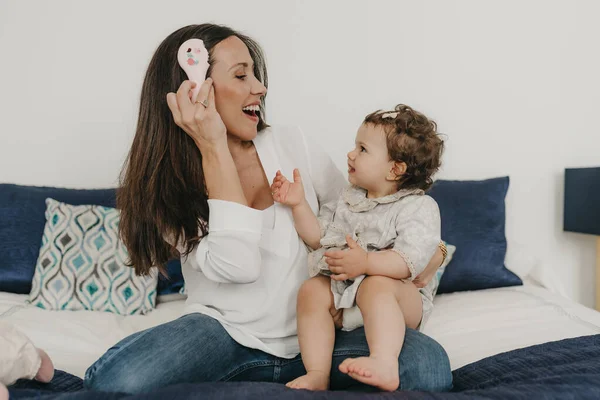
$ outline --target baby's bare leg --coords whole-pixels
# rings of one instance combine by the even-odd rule
[[[415,329],[418,325],[422,316],[422,302],[420,293],[412,282],[407,282],[379,276],[368,276],[360,286],[357,295],[357,303],[363,316],[365,332],[371,356],[352,359],[346,359],[339,367],[341,372],[349,374],[353,378],[364,383],[377,387],[383,390],[393,391],[399,387],[398,358],[403,344],[406,326]]]
[[[315,390],[328,390],[335,336],[334,318],[332,317],[333,297],[330,287],[330,278],[325,276],[317,276],[306,281],[299,290],[297,308],[298,337],[303,361],[307,374],[289,382],[287,386],[293,388]]]

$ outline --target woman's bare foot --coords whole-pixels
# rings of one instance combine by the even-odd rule
[[[41,364],[37,374],[35,377],[36,380],[42,382],[47,383],[51,381],[54,375],[54,367],[52,361],[44,350],[38,348],[38,353],[41,358]]]
[[[7,388],[1,382],[0,385],[0,400],[8,400],[9,398],[9,394]]]
[[[386,391],[395,391],[399,386],[398,360],[393,358],[389,359],[384,359],[372,357],[360,357],[358,358],[349,358],[343,361],[339,368],[340,371],[347,374],[354,379],[366,384],[377,387]]]
[[[329,387],[329,375],[321,371],[310,371],[305,375],[301,376],[292,381],[287,383],[286,386],[290,388],[297,389],[304,389],[316,391],[319,390],[327,390]]]

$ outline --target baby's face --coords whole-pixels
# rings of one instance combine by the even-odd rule
[[[370,124],[363,124],[358,130],[355,141],[355,147],[348,154],[348,168],[349,182],[370,192],[378,193],[385,190],[390,184],[387,178],[393,167],[393,162],[389,159],[385,132],[381,126],[377,126]]]

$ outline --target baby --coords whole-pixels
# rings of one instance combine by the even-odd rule
[[[8,393],[5,385],[11,385],[19,379],[35,379],[41,382],[50,382],[54,375],[54,367],[52,362],[48,355],[42,350],[34,346],[27,336],[11,325],[5,322],[0,321],[0,400],[8,399]]]
[[[299,170],[295,169],[292,183],[278,171],[271,187],[274,200],[291,207],[298,234],[313,251],[309,256],[310,279],[303,284],[298,295],[297,318],[299,343],[306,374],[288,383],[287,387],[326,391],[329,385],[336,326],[351,330],[364,324],[370,355],[354,359],[348,358],[339,367],[340,371],[361,382],[389,391],[399,388],[398,358],[403,344],[406,326],[420,330],[432,310],[434,280],[420,289],[412,282],[425,268],[439,246],[444,254],[439,209],[435,200],[423,193],[433,184],[432,176],[440,167],[444,144],[437,133],[436,123],[406,105],[397,105],[394,111],[377,111],[367,116],[357,132],[354,148],[348,154],[348,172],[350,184],[335,203],[322,205],[318,220],[306,200]]]

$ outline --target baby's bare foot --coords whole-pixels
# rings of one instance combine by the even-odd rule
[[[397,359],[383,359],[372,357],[361,357],[356,359],[348,358],[342,363],[339,368],[341,372],[347,374],[354,379],[366,384],[377,387],[383,390],[392,391],[398,389],[399,385],[398,363]]]
[[[304,389],[316,391],[319,390],[327,390],[329,386],[329,375],[324,372],[320,371],[308,371],[306,375],[301,376],[292,381],[287,383],[286,386],[290,388],[297,389]]]

